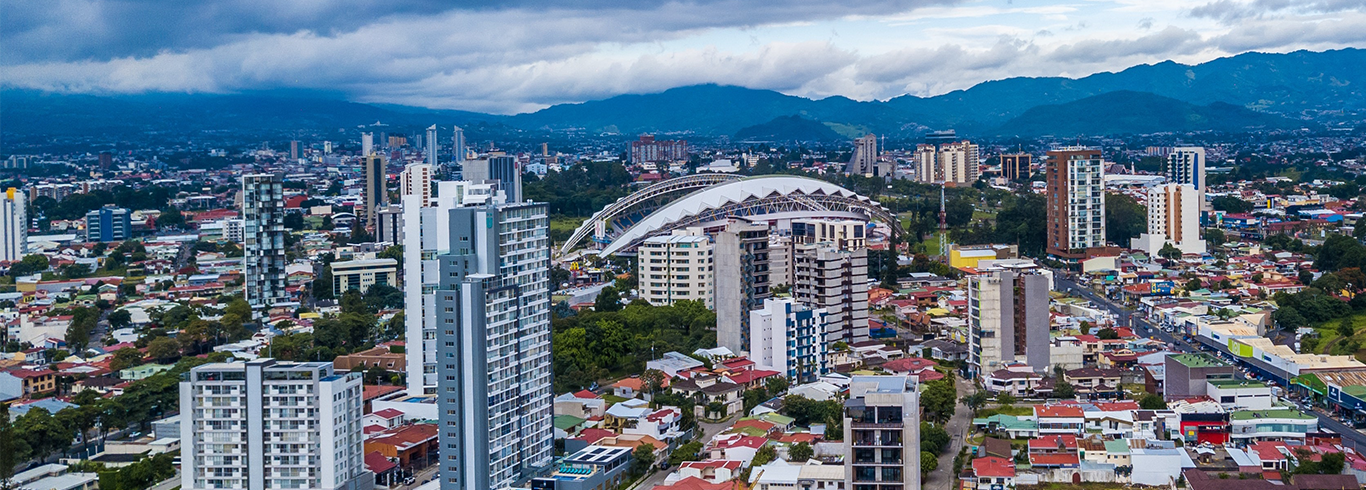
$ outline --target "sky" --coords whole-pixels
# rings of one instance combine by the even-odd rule
[[[1167,60],[1191,64],[1250,51],[1273,52],[1366,47],[1366,0],[1082,0],[1067,2],[1012,0],[791,0],[783,2],[748,0],[651,1],[647,0],[383,0],[17,0],[0,3],[0,86],[65,93],[110,94],[157,92],[226,93],[287,90],[336,94],[349,100],[508,114],[533,111],[552,105],[704,83],[735,85],[813,98],[840,95],[863,101],[905,95],[934,96],[982,82],[1018,76],[1081,76]]]

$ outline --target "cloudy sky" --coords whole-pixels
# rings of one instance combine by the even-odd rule
[[[19,0],[0,3],[0,86],[78,93],[203,92],[221,93],[286,89],[335,93],[352,100],[507,113],[531,111],[556,103],[582,101],[701,83],[731,84],[817,98],[839,94],[864,101],[904,94],[937,95],[984,81],[1015,76],[1079,76],[1170,59],[1191,64],[1242,52],[1366,47],[1366,0],[1078,0],[1066,3],[1019,0],[788,0],[696,0],[680,2],[637,0],[383,0]]]

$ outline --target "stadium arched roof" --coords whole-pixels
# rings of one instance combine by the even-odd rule
[[[641,188],[603,208],[582,223],[562,246],[561,253],[567,253],[575,248],[583,240],[591,238],[605,244],[628,228],[649,215],[657,209],[687,194],[722,183],[740,180],[742,176],[732,174],[710,173],[702,173],[673,178],[656,182]],[[596,232],[606,236],[595,236]],[[600,222],[602,229],[598,229]]]
[[[887,223],[898,236],[901,232],[899,220],[889,211],[873,200],[826,181],[797,176],[768,175],[720,183],[691,193],[655,210],[643,219],[631,225],[612,240],[600,254],[607,255],[634,248],[647,238],[670,233],[676,229],[723,220],[727,218],[779,214],[803,217],[848,217],[852,214]]]

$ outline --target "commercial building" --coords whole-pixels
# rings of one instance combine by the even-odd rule
[[[411,195],[420,197],[419,203],[423,206],[429,205],[429,199],[433,196],[434,167],[429,164],[411,164],[406,166],[399,176],[400,183],[399,196],[406,196]]]
[[[853,153],[847,167],[847,174],[889,178],[892,173],[893,167],[890,161],[883,161],[879,156],[877,135],[868,134],[855,140]]]
[[[1206,252],[1206,243],[1201,234],[1200,225],[1201,193],[1192,184],[1166,184],[1149,188],[1147,195],[1147,232],[1134,239],[1132,248],[1144,250],[1155,257],[1165,245],[1170,244],[1185,254],[1202,254]]]
[[[827,314],[825,323],[827,339],[831,343],[841,341],[851,344],[869,340],[868,305],[867,248],[848,250],[839,248],[830,242],[793,245],[791,266],[793,277],[792,296],[799,302],[812,308],[824,309]]]
[[[980,155],[978,146],[966,140],[961,141],[947,141],[940,144],[918,144],[914,154],[916,173],[916,181],[924,183],[940,183],[971,184],[980,177]]]
[[[869,222],[862,220],[806,219],[798,219],[792,221],[791,225],[793,241],[797,243],[817,243],[828,242],[842,250],[854,250],[866,248],[866,238],[865,233]]]
[[[511,203],[456,208],[447,212],[450,252],[438,255],[439,283],[435,296],[438,391],[441,451],[440,486],[445,490],[502,488],[526,481],[548,467],[553,457],[553,412],[549,278],[549,220],[545,203]]]
[[[374,235],[374,241],[380,243],[385,243],[397,245],[402,243],[402,222],[403,214],[401,205],[389,205],[377,209],[375,213],[376,217],[376,229]]]
[[[1002,154],[999,158],[1003,177],[1012,181],[1028,179],[1031,175],[1032,161],[1032,155],[1025,153],[1015,153],[1011,154]]]
[[[962,245],[950,243],[949,248],[949,266],[956,268],[976,268],[984,262],[993,262],[999,260],[1015,259],[1019,257],[1017,245],[988,244],[982,245]]]
[[[462,128],[457,126],[453,128],[452,151],[452,162],[458,164],[462,164],[466,159],[467,148],[464,133]]]
[[[595,490],[619,487],[625,481],[632,459],[633,449],[626,447],[590,445],[562,459],[558,466],[548,475],[532,479],[529,486],[533,490]]]
[[[1208,380],[1232,380],[1238,368],[1211,355],[1203,353],[1168,354],[1164,362],[1165,379],[1163,385],[1165,390],[1164,397],[1168,400],[1182,399],[1207,395]]]
[[[438,165],[438,153],[440,149],[437,132],[437,126],[433,123],[426,131],[424,155],[426,164],[434,167]]]
[[[435,194],[430,197],[412,194],[401,195],[403,215],[403,245],[404,249],[403,284],[405,307],[405,338],[407,358],[407,386],[409,395],[435,394],[437,382],[436,365],[436,347],[437,325],[434,293],[440,283],[437,256],[451,252],[449,211],[462,206],[463,182],[435,182]]]
[[[372,132],[361,132],[361,155],[362,157],[370,155],[374,152],[374,136]]]
[[[1047,254],[1070,264],[1106,253],[1104,190],[1104,163],[1100,150],[1073,147],[1049,152],[1046,167]]]
[[[1206,392],[1207,396],[1227,409],[1258,410],[1270,409],[1272,405],[1272,395],[1270,387],[1264,383],[1258,381],[1229,379],[1215,379],[1207,381]]]
[[[180,383],[181,489],[233,488],[255,490],[294,488],[367,490],[373,486],[373,475],[364,469],[362,431],[362,377],[360,373],[337,373],[329,362],[296,363],[260,359],[244,362],[203,364],[190,370]]]
[[[763,308],[750,312],[749,358],[762,368],[777,371],[798,384],[816,381],[820,376],[829,372],[831,368],[827,358],[828,346],[825,323],[826,310],[818,308],[814,309],[798,303],[790,298],[765,299]]]
[[[248,303],[254,308],[270,307],[289,300],[286,284],[284,228],[283,178],[276,174],[251,174],[242,176],[242,211],[244,226],[244,286]]]
[[[339,296],[348,290],[355,289],[362,294],[366,294],[372,285],[381,284],[396,287],[398,283],[397,260],[390,258],[356,260],[331,263],[334,294]]]
[[[365,186],[362,193],[363,195],[365,208],[362,213],[356,213],[363,217],[367,227],[373,228],[376,224],[375,214],[378,208],[389,203],[389,197],[387,189],[387,177],[385,170],[387,159],[381,155],[367,155],[365,159]]]
[[[630,143],[629,153],[630,163],[637,164],[651,162],[661,162],[684,161],[688,159],[688,143],[683,140],[673,140],[657,141],[653,135],[642,135],[638,140]]]
[[[969,373],[975,378],[995,371],[1013,363],[1023,362],[1039,373],[1050,372],[1050,335],[1049,292],[1051,288],[1051,279],[1041,271],[1031,270],[995,269],[969,278],[967,287],[969,327]]]
[[[920,488],[920,411],[917,378],[913,376],[860,376],[851,377],[849,388],[849,398],[844,404],[843,439],[847,445],[844,457],[845,473],[844,490],[911,490]]]
[[[87,242],[109,242],[122,241],[131,238],[132,227],[131,222],[131,214],[129,210],[111,204],[88,212],[85,217]]]
[[[1267,408],[1263,409],[1234,411],[1229,414],[1229,425],[1230,437],[1237,442],[1243,443],[1259,441],[1298,440],[1302,441],[1307,433],[1318,432],[1318,417],[1304,413],[1292,407]]]
[[[677,230],[671,235],[657,236],[646,239],[638,249],[638,285],[641,299],[655,305],[672,305],[678,301],[699,301],[705,304],[709,309],[713,307],[712,280],[712,246],[709,238],[696,229],[686,230]]]
[[[510,156],[491,156],[487,158],[466,161],[463,165],[462,178],[468,182],[475,183],[498,182],[498,188],[506,194],[508,202],[521,202],[521,170],[515,158]]]
[[[19,261],[27,254],[27,238],[28,222],[26,208],[26,195],[12,187],[7,189],[4,195],[0,200],[0,261]]]
[[[713,252],[714,307],[717,314],[718,346],[727,348],[736,353],[743,352],[748,346],[750,311],[761,307],[764,299],[770,297],[768,241],[769,229],[765,223],[752,223],[739,219],[732,219],[715,237]]]

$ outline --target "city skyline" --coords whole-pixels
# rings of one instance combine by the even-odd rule
[[[670,3],[649,8],[606,2],[564,4],[529,2],[446,9],[433,3],[411,2],[356,8],[330,3],[270,12],[242,3],[217,6],[71,3],[52,8],[9,5],[0,23],[8,34],[0,86],[70,93],[210,92],[223,93],[287,90],[330,93],[355,101],[508,113],[525,112],[559,104],[703,83],[730,84],[816,98],[839,95],[859,100],[883,99],[902,94],[937,95],[985,81],[1020,76],[1079,76],[1168,60],[1191,64],[1250,51],[1284,52],[1361,46],[1366,39],[1366,15],[1358,2],[1320,2],[1296,5],[1226,0],[1201,3],[1111,1],[1085,3],[886,1],[837,5],[812,2],[778,5],[757,5],[723,2]],[[140,22],[154,10],[165,22]]]

